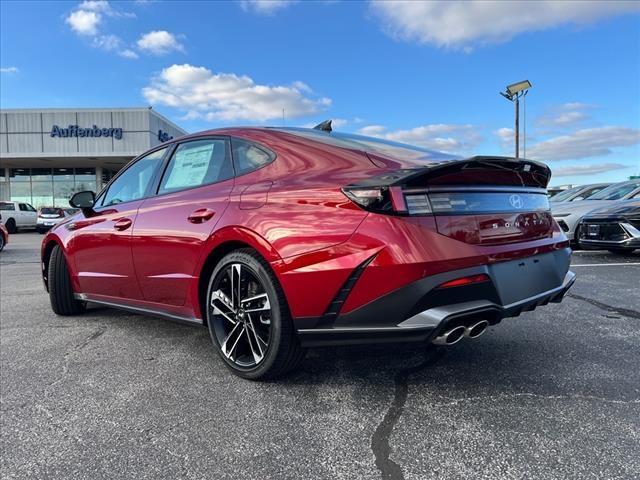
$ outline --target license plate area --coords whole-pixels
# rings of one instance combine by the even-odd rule
[[[570,253],[567,249],[557,251],[516,260],[494,264],[489,267],[490,273],[503,305],[514,303],[561,286],[564,278],[569,268]]]

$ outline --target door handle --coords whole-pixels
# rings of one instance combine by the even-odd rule
[[[132,224],[132,223],[131,219],[127,218],[122,218],[117,220],[116,220],[114,224],[114,228],[119,231],[122,231],[128,229]]]
[[[207,221],[213,217],[215,213],[213,210],[207,208],[204,208],[193,211],[189,216],[188,219],[189,222],[198,224],[199,223],[203,223]]]

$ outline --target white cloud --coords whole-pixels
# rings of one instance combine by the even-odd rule
[[[205,67],[186,64],[180,65],[175,64],[161,71],[142,92],[146,100],[152,104],[161,104],[187,111],[187,118],[201,118],[211,121],[222,120],[231,121],[238,120],[261,121],[281,118],[284,107],[287,118],[298,118],[316,113],[331,105],[331,100],[327,98],[313,98],[306,96],[304,91],[295,85],[285,86],[272,86],[256,84],[251,77],[225,73],[214,73]]]
[[[93,38],[92,42],[92,46],[107,51],[112,51],[120,49],[123,43],[121,39],[115,35],[98,35]]]
[[[368,125],[370,126],[366,126],[359,129],[358,132],[359,133],[363,135],[374,136],[382,136],[384,133],[386,129],[387,128],[381,125]]]
[[[9,66],[11,67],[1,67],[0,69],[0,73],[10,74],[14,74],[19,72],[19,70],[18,68],[14,66]]]
[[[631,165],[626,165],[618,163],[603,163],[605,164],[581,165],[576,165],[557,168],[552,169],[553,176],[557,177],[568,176],[582,176],[605,173],[611,171],[631,168]]]
[[[136,16],[134,13],[121,11],[116,9],[112,8],[111,4],[106,0],[86,0],[79,4],[76,10],[85,11],[90,11],[100,13],[110,17],[122,17],[135,18]]]
[[[118,52],[118,55],[124,58],[131,59],[136,59],[138,58],[138,54],[134,51],[130,49],[125,49]]]
[[[95,11],[81,10],[76,10],[69,15],[66,19],[66,21],[70,26],[74,32],[80,35],[85,35],[92,36],[98,34],[98,26],[101,21],[101,15]]]
[[[615,126],[605,126],[596,128],[582,129],[567,135],[558,136],[538,143],[529,148],[527,154],[528,158],[543,160],[563,160],[596,157],[611,154],[613,148],[631,146],[640,143],[640,129]]]
[[[278,11],[287,7],[296,2],[295,0],[242,0],[240,3],[241,8],[245,11],[266,15],[272,15]]]
[[[450,48],[468,50],[477,44],[497,43],[506,41],[524,32],[537,31],[567,24],[588,24],[606,17],[640,10],[640,3],[629,1],[601,1],[581,0],[569,1],[543,0],[526,2],[477,0],[465,1],[456,0],[444,1],[398,1],[372,0],[371,5],[372,10],[382,21],[384,29],[394,37],[404,40]]]
[[[184,51],[184,46],[179,42],[174,34],[163,30],[158,31],[152,31],[142,35],[137,42],[137,45],[140,50],[156,55],[161,55],[169,53],[173,51]]]
[[[383,125],[370,125],[359,129],[358,133],[383,138],[394,141],[411,144],[446,152],[458,152],[470,149],[479,143],[483,139],[474,126],[467,124],[430,124],[404,130],[388,131]]]
[[[504,127],[494,131],[494,135],[498,136],[501,141],[505,141],[509,140],[509,141],[513,139],[515,134],[514,129],[510,128],[504,128]]]
[[[540,126],[546,128],[565,128],[575,126],[584,123],[592,117],[586,112],[595,106],[578,102],[570,102],[552,108],[545,114],[539,117],[535,122]]]
[[[135,14],[114,9],[108,1],[104,0],[85,0],[76,7],[67,17],[65,21],[75,33],[89,39],[92,47],[107,51],[117,51],[118,55],[128,58],[137,58],[137,54],[129,49],[123,49],[124,42],[117,35],[101,33],[100,27],[103,23],[104,17],[115,17],[134,18]]]

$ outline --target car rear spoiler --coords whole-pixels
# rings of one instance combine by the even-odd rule
[[[478,186],[487,185],[498,186],[546,188],[551,177],[551,171],[548,166],[543,163],[526,159],[518,159],[511,157],[487,156],[474,156],[466,159],[447,160],[417,168],[401,169],[367,178],[349,185],[351,187],[366,187],[399,186],[407,188],[422,188],[433,186],[455,185],[459,186],[470,185]]]

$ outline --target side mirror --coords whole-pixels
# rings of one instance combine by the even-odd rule
[[[579,201],[584,200],[584,197],[580,196],[579,196],[575,198],[571,201]]]
[[[71,198],[69,202],[71,207],[78,208],[82,209],[83,211],[88,210],[92,210],[95,203],[95,193],[92,191],[82,191],[74,194]]]

